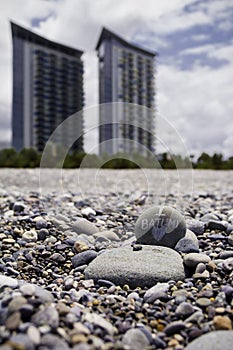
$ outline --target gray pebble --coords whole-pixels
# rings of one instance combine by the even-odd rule
[[[129,347],[129,349],[139,350],[146,349],[146,347],[150,344],[148,339],[144,333],[138,328],[134,328],[136,329],[129,329],[124,335],[122,340],[123,344]]]
[[[198,253],[189,253],[184,256],[184,264],[188,267],[195,268],[198,264],[202,262],[203,263],[207,263],[211,260],[210,257],[204,254]]]
[[[102,237],[107,239],[111,241],[120,241],[119,237],[118,236],[114,231],[110,230],[104,230],[106,231],[102,231],[94,234],[94,237],[99,238],[97,237]]]
[[[23,236],[22,234],[22,239],[26,241],[27,242],[36,242],[38,240],[38,236],[36,231],[35,230],[32,230],[24,232]]]
[[[201,263],[198,264],[196,268],[195,273],[203,273],[206,269],[206,265],[205,264],[201,262]]]
[[[31,296],[34,295],[36,289],[35,285],[27,283],[24,284],[20,286],[20,291],[21,291],[23,295],[27,296]]]
[[[191,230],[187,229],[186,228],[186,233],[184,238],[186,238],[191,239],[196,246],[199,247],[199,242],[197,237]]]
[[[44,324],[48,325],[52,328],[54,328],[58,327],[59,323],[59,315],[55,307],[51,306],[46,306],[46,307],[40,310],[35,314],[34,314],[32,318],[32,322],[36,324],[38,326],[44,325]]]
[[[208,221],[208,222],[206,226],[207,229],[214,230],[226,231],[228,224],[224,222],[215,220],[212,220]]]
[[[144,296],[144,301],[149,303],[153,303],[156,299],[166,298],[167,296],[167,294],[166,294],[169,289],[169,283],[157,283],[156,285],[152,287],[147,291],[146,292]]]
[[[219,219],[215,214],[211,213],[208,213],[204,215],[200,218],[200,222],[201,221],[205,223],[207,223],[212,220],[217,221],[219,221]]]
[[[198,236],[198,235],[202,235],[204,233],[205,229],[205,224],[201,221],[194,219],[188,219],[190,220],[186,220],[186,224],[188,229],[190,230]]]
[[[230,272],[233,270],[233,258],[227,258],[229,259],[225,259],[222,264],[223,269],[227,272],[229,273]]]
[[[183,239],[180,239],[174,248],[176,251],[184,253],[189,253],[194,252],[198,253],[199,251],[199,249],[194,243],[191,239],[185,238],[181,238]]]
[[[75,268],[79,267],[83,265],[87,265],[93,260],[97,257],[98,253],[96,251],[92,250],[89,250],[82,252],[72,257],[72,264],[74,268]]]
[[[112,324],[100,315],[99,315],[95,313],[86,313],[84,316],[84,317],[86,321],[94,324],[104,329],[108,334],[113,335],[115,331],[115,329]]]
[[[25,204],[21,202],[17,201],[19,202],[15,202],[13,206],[13,211],[16,212],[23,212],[26,208]]]
[[[184,302],[180,303],[176,309],[175,313],[178,315],[185,316],[187,317],[194,313],[194,309],[192,305],[193,304],[191,304],[187,302]]]
[[[200,323],[204,318],[203,312],[200,310],[199,310],[195,312],[185,320],[185,323]]]
[[[83,233],[87,235],[93,235],[98,232],[99,232],[99,229],[91,222],[83,218],[78,218],[74,223],[72,227],[73,231],[79,234]]]
[[[186,326],[184,322],[180,321],[175,321],[170,323],[164,328],[163,332],[167,334],[165,335],[169,335],[167,336],[174,335],[172,334],[178,333],[182,330],[186,328]]]
[[[10,339],[10,341],[13,345],[14,343],[14,349],[18,349],[33,350],[35,349],[35,346],[31,340],[27,335],[23,334],[15,334],[17,335],[13,335]]]
[[[228,250],[230,251],[223,251],[221,254],[220,252],[219,259],[222,259],[233,258],[233,251],[231,250],[232,251]]]
[[[53,350],[70,350],[70,349],[65,340],[61,339],[59,336],[51,334],[47,334],[42,337],[41,344],[46,347],[42,349],[45,350],[46,349]]]

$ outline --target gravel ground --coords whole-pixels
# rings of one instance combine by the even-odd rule
[[[233,188],[233,172],[195,171],[178,171],[140,170],[120,171],[87,169],[62,171],[49,169],[23,170],[1,169],[0,175],[0,350],[40,350],[55,349],[95,350],[120,349],[124,350],[159,349],[194,349],[197,339],[199,348],[205,349],[209,334],[216,345],[212,350],[230,349],[233,339]],[[145,282],[140,285],[133,274],[134,262],[122,258],[130,267],[124,266],[124,275],[111,280],[111,272],[108,279],[98,277],[88,278],[87,271],[108,252],[112,275],[116,274],[114,262],[111,258],[111,249],[128,254],[130,248],[135,254],[140,250],[140,258],[144,264],[142,252],[145,246],[137,244],[134,233],[135,221],[148,208],[155,204],[160,205],[165,204],[177,209],[184,217],[187,227],[192,232],[173,249],[168,266],[178,257],[183,263],[185,273],[184,278],[160,279],[153,287]],[[129,269],[130,278],[126,279],[129,283],[124,282]],[[153,247],[147,245],[148,255]]]

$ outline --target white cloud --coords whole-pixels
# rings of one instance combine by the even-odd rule
[[[209,58],[213,58],[221,60],[225,60],[229,62],[230,63],[232,62],[233,52],[233,42],[229,43],[231,44],[216,43],[218,44],[210,44],[198,46],[196,47],[188,48],[180,52],[180,55],[197,55],[204,54]]]
[[[232,148],[226,148],[231,144],[232,132],[227,125],[232,125],[233,109],[233,102],[231,89],[228,88],[232,84],[233,78],[233,65],[230,64],[214,70],[210,68],[198,66],[189,71],[183,71],[171,66],[161,65],[158,70],[158,94],[157,98],[159,102],[158,107],[162,116],[165,116],[180,133],[191,153],[197,153],[203,150],[210,152],[219,152],[223,151],[228,155],[232,154]]]
[[[196,34],[192,35],[192,40],[197,41],[195,42],[200,42],[208,40],[210,37],[210,35],[208,34]]]

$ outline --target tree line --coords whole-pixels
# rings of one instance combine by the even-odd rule
[[[147,158],[137,154],[132,155],[132,156],[120,153],[110,157],[107,154],[101,157],[94,154],[79,153],[74,151],[67,154],[63,164],[57,164],[56,167],[71,168],[77,168],[81,167],[88,168],[123,169],[150,168],[174,169],[179,168],[188,168],[191,166],[195,169],[231,170],[233,169],[233,156],[225,159],[221,153],[214,153],[212,156],[204,152],[195,160],[191,155],[189,159],[176,155],[171,155],[167,153],[164,153],[157,156]],[[34,148],[25,149],[25,148],[18,152],[12,148],[0,150],[0,167],[17,168],[33,168],[40,167],[40,165],[42,154],[37,152]]]

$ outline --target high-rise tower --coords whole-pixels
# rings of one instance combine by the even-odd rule
[[[12,119],[12,128],[13,132],[12,139],[13,147],[17,150],[24,148],[33,147],[39,151],[42,151],[47,141],[52,133],[60,123],[75,112],[82,110],[84,104],[83,81],[83,63],[81,59],[83,52],[76,49],[53,42],[42,37],[23,28],[15,23],[11,23],[13,43],[13,96]],[[56,141],[59,145],[67,145],[69,139],[73,138],[75,134],[83,134],[83,120],[81,112],[73,124],[60,135]],[[74,145],[73,148],[79,151],[83,151],[83,139],[81,136]]]
[[[145,156],[154,152],[155,106],[155,59],[156,53],[148,51],[126,41],[114,33],[103,27],[103,29],[96,47],[98,52],[99,64],[99,103],[107,105],[100,105],[100,109],[99,122],[100,120],[99,134],[100,154],[114,154],[118,152],[129,153],[138,153]],[[113,102],[122,102],[119,104],[110,104]]]

